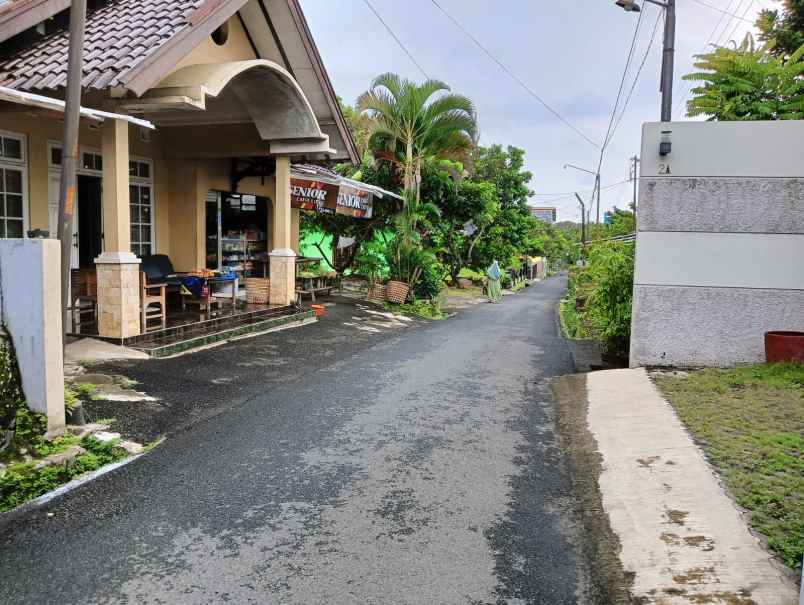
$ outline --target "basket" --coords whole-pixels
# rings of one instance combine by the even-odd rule
[[[410,287],[407,283],[396,281],[389,281],[387,285],[387,297],[390,302],[397,304],[404,304],[407,298]]]
[[[268,304],[269,300],[270,284],[270,280],[267,278],[245,278],[246,294],[246,303],[251,304]]]
[[[380,302],[384,302],[387,298],[387,287],[383,284],[375,283],[370,286],[368,292],[367,296],[367,300],[371,301]]]

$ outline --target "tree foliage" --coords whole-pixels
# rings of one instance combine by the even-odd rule
[[[699,55],[695,67],[700,71],[683,77],[698,84],[691,92],[695,95],[687,102],[687,113],[689,117],[708,116],[710,120],[784,120],[804,118],[804,60],[804,44],[786,59],[772,55],[767,45],[757,49],[749,36],[735,49],[720,47],[711,52]]]
[[[770,53],[782,57],[792,54],[804,44],[804,0],[784,0],[782,9],[765,8],[761,11],[756,22],[760,40],[771,44]]]
[[[418,197],[422,164],[426,159],[460,156],[473,148],[477,125],[474,106],[470,99],[462,95],[451,93],[448,85],[438,80],[428,80],[419,84],[392,73],[385,73],[375,78],[369,90],[358,98],[357,107],[359,112],[370,117],[372,121],[369,144],[377,156],[390,158],[402,167],[404,176],[403,183],[406,190],[415,190]]]

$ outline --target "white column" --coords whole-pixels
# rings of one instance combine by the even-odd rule
[[[276,156],[276,192],[273,207],[273,249],[270,253],[270,297],[268,301],[272,304],[285,305],[292,304],[295,299],[295,262],[296,254],[292,248],[291,227],[290,178],[290,158],[286,156]]]

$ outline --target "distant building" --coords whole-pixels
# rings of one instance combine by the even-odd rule
[[[554,207],[530,207],[530,209],[532,216],[548,224],[552,224],[556,222],[557,218],[557,209]]]

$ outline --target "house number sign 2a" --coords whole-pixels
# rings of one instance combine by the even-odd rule
[[[669,163],[659,163],[658,166],[658,174],[661,175],[670,175],[671,173],[671,167]]]

